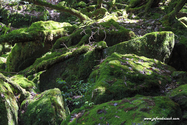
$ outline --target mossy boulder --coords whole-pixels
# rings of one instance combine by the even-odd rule
[[[85,45],[80,47],[74,48],[71,49],[74,51],[70,52],[67,52],[64,54],[50,58],[49,57],[47,61],[44,57],[42,61],[37,60],[35,63],[38,62],[40,63],[34,66],[38,67],[39,66],[48,68],[47,69],[46,72],[42,73],[40,76],[40,82],[39,87],[40,85],[40,90],[43,91],[47,89],[57,87],[61,89],[63,85],[58,83],[56,80],[58,79],[56,78],[60,78],[66,81],[67,84],[72,85],[73,85],[75,81],[79,81],[82,80],[86,81],[92,71],[93,67],[98,64],[99,64],[99,61],[102,56],[100,52],[102,49],[107,47],[106,42],[102,41],[100,42],[94,46]]]
[[[57,41],[55,40],[62,36],[67,35],[68,30],[71,26],[71,24],[64,22],[65,23],[61,23],[53,21],[39,21],[34,23],[28,28],[22,28],[15,30],[14,30],[7,34],[3,35],[0,36],[0,41],[2,42],[6,42],[10,44],[12,43],[12,44],[20,42],[25,42],[36,41],[44,44],[44,42],[51,42]]]
[[[116,45],[106,48],[103,52],[104,57],[110,56],[113,52],[115,52],[123,54],[127,54],[132,53],[136,54],[140,56],[144,56],[150,58],[154,58],[163,62],[168,62],[170,58],[171,53],[174,47],[175,43],[174,33],[173,33],[169,31],[164,31],[160,32],[156,32],[148,33],[145,35],[141,37],[136,38],[128,41],[122,42]]]
[[[21,105],[21,115],[20,120],[21,118],[21,123],[25,125],[40,125],[38,124],[45,125],[50,124],[54,125],[58,125],[64,120],[65,120],[67,115],[69,115],[69,110],[64,103],[63,96],[62,98],[61,91],[58,89],[57,88],[53,89],[47,90],[40,94],[36,94],[23,101]]]
[[[113,99],[121,99],[125,97],[131,97],[135,95],[135,94],[150,95],[155,95],[153,96],[164,94],[165,88],[166,85],[171,83],[171,75],[175,69],[155,59],[147,58],[143,56],[138,56],[134,54],[128,54],[122,55],[117,53],[113,53],[113,54],[102,61],[101,64],[97,65],[89,77],[89,82],[94,84],[94,86],[87,94],[88,100],[90,100],[97,104],[103,103],[109,101]],[[163,93],[160,92],[162,91]]]
[[[36,59],[37,58],[38,58],[47,52],[51,47],[48,43],[44,48],[43,45],[41,43],[33,42],[28,42],[26,43],[19,43],[15,44],[15,45],[11,51],[11,52],[8,57],[7,60],[7,68],[6,70],[8,71],[17,72],[22,70],[33,64]]]
[[[94,125],[102,125],[106,124],[111,125],[126,125],[124,124],[133,125],[163,125],[161,124],[168,125],[174,125],[179,124],[181,123],[182,115],[180,108],[180,106],[167,97],[161,96],[157,96],[153,97],[149,96],[145,96],[137,95],[137,96],[130,98],[125,98],[121,100],[107,102],[99,105],[95,105],[91,107],[83,107],[79,109],[74,110],[67,118],[66,121],[61,122],[61,125],[80,125],[84,124],[89,125],[87,124]],[[173,121],[173,118],[177,118],[177,120]],[[161,118],[160,120],[158,119]]]
[[[0,96],[1,94],[0,99],[0,120],[2,125],[18,125],[18,105],[15,97],[11,87],[8,83],[4,82],[3,78],[2,80],[1,78],[2,76],[5,77],[1,74],[0,73]]]

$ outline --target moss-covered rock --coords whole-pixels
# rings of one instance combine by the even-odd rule
[[[64,22],[65,23],[61,23],[53,21],[39,21],[34,23],[28,28],[22,28],[15,30],[14,30],[9,33],[5,35],[1,35],[0,38],[0,40],[3,44],[3,42],[12,43],[25,42],[34,41],[47,42],[51,42],[57,41],[55,40],[62,36],[67,35],[68,29],[70,26],[71,28],[71,24]]]
[[[35,86],[34,82],[31,81],[26,78],[22,75],[15,75],[11,77],[10,80],[21,86],[23,88],[28,91],[32,91],[37,92],[38,90],[36,89],[38,89],[36,85]]]
[[[71,115],[67,117],[66,121],[62,121],[61,125],[80,125],[84,124],[89,125],[101,125],[105,124],[114,125],[125,125],[123,124],[134,125],[136,124],[141,125],[174,125],[179,124],[181,123],[182,115],[179,105],[167,97],[161,96],[152,97],[150,96],[142,96],[138,95],[132,98],[125,98],[121,100],[107,102],[99,105],[95,105],[91,107],[83,107],[79,109],[74,110],[71,114]],[[173,118],[177,118],[177,120],[173,121]]]
[[[0,95],[1,93],[0,100],[0,122],[1,120],[0,124],[5,125],[18,125],[18,103],[17,105],[16,99],[10,85],[8,83],[4,82],[5,81],[1,79],[2,73],[0,76]]]
[[[178,85],[182,85],[187,83],[187,72],[183,71],[174,71],[172,74],[173,79],[175,79]]]
[[[93,67],[98,64],[100,59],[102,56],[100,52],[103,48],[107,47],[106,44],[107,43],[103,41],[96,43],[95,47],[93,46],[86,45],[79,47],[70,49],[74,51],[70,52],[68,52],[59,56],[53,57],[54,58],[49,58],[47,59],[49,60],[37,61],[41,63],[35,66],[40,66],[47,67],[48,70],[40,75],[40,90],[43,91],[47,89],[57,87],[62,88],[62,84],[60,84],[55,80],[58,78],[60,78],[66,81],[67,84],[72,85],[73,85],[75,81],[79,81],[82,80],[86,81],[92,71]]]
[[[61,92],[59,89],[55,88],[56,89],[47,90],[42,93],[38,95],[37,94],[32,97],[27,98],[29,99],[24,100],[22,104],[21,105],[21,123],[24,123],[24,125],[38,125],[40,124],[45,125],[50,124],[55,125],[59,125],[62,121],[66,119],[66,117],[69,113],[69,109],[65,106]]]
[[[48,44],[46,44],[44,48],[41,43],[32,42],[28,42],[26,43],[19,43],[15,44],[15,45],[11,51],[11,52],[8,57],[7,60],[7,69],[5,70],[10,71],[17,72],[24,69],[29,66],[33,64],[36,59],[37,58],[38,58],[47,52],[52,47]]]
[[[140,56],[144,56],[150,58],[154,58],[163,62],[168,62],[172,51],[174,47],[175,41],[174,35],[172,32],[168,31],[164,31],[160,32],[155,32],[149,33],[141,37],[136,38],[131,40],[120,43],[111,47],[106,48],[103,52],[104,58],[107,56],[109,56],[114,52],[115,52],[123,54],[133,53],[138,55]]]
[[[113,54],[105,59],[97,66],[95,66],[95,70],[91,73],[89,78],[89,82],[95,84],[91,91],[87,93],[88,99],[89,100],[93,101],[94,103],[98,104],[109,101],[113,99],[121,99],[125,97],[131,97],[138,93],[138,94],[147,95],[160,95],[162,90],[163,91],[164,91],[166,85],[171,83],[171,75],[173,71],[176,71],[173,68],[155,59],[150,59],[142,56],[138,56],[133,54],[129,54],[123,55],[117,53],[113,53]]]

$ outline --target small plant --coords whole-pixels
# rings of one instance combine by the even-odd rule
[[[76,81],[71,85],[70,85],[64,80],[60,78],[58,78],[57,77],[56,82],[63,85],[62,90],[64,91],[61,91],[63,96],[66,103],[70,105],[74,105],[72,106],[76,108],[80,107],[85,104],[87,106],[92,106],[93,104],[92,102],[88,102],[85,97],[85,93],[89,90],[89,88],[93,86],[89,83],[83,83],[83,80],[77,81]],[[70,106],[69,108],[71,108]]]

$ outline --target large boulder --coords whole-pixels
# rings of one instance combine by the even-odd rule
[[[51,44],[52,43],[61,36],[62,36],[67,33],[66,32],[65,27],[70,26],[71,28],[71,24],[67,23],[60,23],[52,21],[47,21],[43,22],[43,21],[33,23],[29,28],[23,28],[16,30],[14,30],[8,34],[4,35],[1,36],[0,39],[1,42],[5,42],[16,43],[16,44],[11,51],[7,59],[7,71],[19,71],[24,69],[29,66],[33,64],[36,59],[37,58],[41,57],[44,54],[49,51],[50,48],[52,47]]]
[[[160,32],[156,32],[148,33],[145,35],[141,37],[136,38],[131,40],[119,43],[116,45],[106,48],[103,52],[104,59],[105,58],[110,55],[114,52],[116,52],[122,54],[129,54],[131,53],[136,54],[140,56],[144,56],[150,58],[154,58],[163,62],[168,62],[172,51],[174,47],[175,42],[174,33],[173,33],[169,31],[164,31]]]
[[[52,47],[49,44],[45,45],[45,47],[40,43],[32,42],[29,42],[25,43],[19,43],[15,44],[15,45],[11,51],[11,52],[8,57],[7,60],[7,69],[6,69],[7,71],[16,72],[20,71],[33,64],[36,59],[37,58],[38,58],[47,52]]]
[[[89,76],[89,75],[92,71],[93,67],[98,64],[99,64],[99,59],[100,61],[102,55],[101,54],[102,49],[106,48],[107,46],[105,41],[100,41],[93,46],[89,45],[85,45],[78,47],[70,47],[68,52],[66,48],[60,49],[58,50],[60,51],[46,53],[45,55],[35,61],[33,65],[22,71],[22,72],[27,74],[32,79],[34,75],[35,72],[43,71],[39,76],[39,86],[41,91],[57,87],[61,89],[63,85],[58,83],[57,79],[59,78],[65,80],[67,84],[72,85],[75,81],[86,80]]]
[[[81,124],[90,125],[142,125],[174,125],[179,124],[181,123],[182,115],[180,108],[180,106],[167,97],[161,96],[152,97],[150,96],[143,96],[137,95],[137,96],[130,98],[125,98],[121,100],[107,102],[99,105],[95,105],[86,107],[86,106],[79,109],[74,110],[71,114],[72,115],[68,116],[66,120],[61,123],[61,125],[83,125]]]
[[[64,103],[63,96],[62,98],[61,92],[59,89],[55,88],[56,89],[47,90],[40,94],[39,95],[35,94],[34,94],[30,97],[22,102],[21,107],[21,115],[20,120],[21,118],[21,124],[28,125],[40,125],[38,124],[45,125],[49,124],[54,125],[59,125],[62,121],[66,119],[66,117],[69,113],[69,110]]]
[[[113,99],[121,99],[125,97],[131,97],[135,95],[135,94],[150,95],[160,95],[164,94],[165,90],[165,86],[171,83],[172,79],[171,75],[175,69],[155,59],[152,59],[141,56],[138,56],[134,54],[128,54],[122,55],[117,53],[113,53],[113,54],[102,61],[101,64],[97,65],[93,71],[90,75],[89,80],[90,83],[94,84],[94,87],[87,93],[88,99],[92,101],[97,104],[103,103],[109,101]]]

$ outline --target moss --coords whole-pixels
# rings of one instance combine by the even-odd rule
[[[174,125],[177,123],[181,123],[181,120],[176,120],[178,121],[174,122],[171,120],[156,120],[156,118],[176,118],[176,117],[180,119],[182,118],[182,114],[179,106],[170,99],[166,97],[161,96],[151,97],[146,97],[138,95],[137,96],[130,98],[125,98],[121,100],[107,102],[99,105],[95,105],[91,107],[86,107],[79,109],[75,110],[68,116],[66,120],[61,123],[61,125],[73,125],[78,124],[76,125],[85,124],[118,124],[116,125],[125,124],[135,124],[148,125],[159,124]],[[150,120],[146,120],[145,118],[151,118]]]
[[[87,93],[87,99],[94,102],[94,103],[98,104],[109,101],[109,100],[114,99],[121,99],[121,98],[134,96],[135,93],[137,93],[145,95],[158,95],[160,91],[160,89],[171,82],[171,73],[176,70],[175,69],[155,59],[151,59],[141,56],[137,56],[133,54],[129,54],[123,55],[117,53],[113,53],[112,55],[108,57],[100,64],[95,69],[90,75],[89,80],[94,86],[91,90],[91,91]],[[98,88],[103,88],[101,92],[101,89]]]
[[[169,97],[174,101],[179,104],[182,110],[185,110],[187,107],[187,102],[186,97],[187,99],[187,92],[186,85],[187,87],[186,83],[185,85],[181,85],[178,87],[174,89],[170,89],[172,90],[168,92],[166,96]]]
[[[18,10],[22,10],[23,8],[23,6],[18,6]]]
[[[52,49],[53,52],[56,49],[60,48],[60,44],[63,43],[67,46],[70,47],[68,46],[76,45],[77,47],[83,44],[86,44],[92,42],[97,42],[105,40],[104,41],[108,44],[106,45],[111,46],[120,42],[134,38],[135,36],[134,32],[131,31],[121,26],[115,21],[114,21],[112,17],[108,17],[110,18],[106,18],[102,23],[102,20],[99,21],[99,23],[90,22],[88,25],[89,26],[81,26],[75,31],[71,34],[72,35],[62,37],[57,40]]]
[[[14,81],[16,84],[20,85],[20,86],[28,91],[31,91],[32,90],[36,92],[38,91],[35,84],[31,81],[30,81],[22,75],[15,75],[10,78],[10,80]]]
[[[55,88],[55,89],[45,91],[42,93],[38,95],[37,95],[32,99],[28,99],[24,101],[21,105],[21,109],[26,111],[22,114],[21,115],[21,119],[25,125],[38,124],[54,124],[52,125],[60,124],[62,120],[66,119],[66,115],[68,115],[69,114],[66,108],[62,97],[61,92],[59,89]],[[26,110],[25,108],[26,105]]]
[[[5,82],[0,78],[0,91],[1,95],[0,100],[0,111],[1,115],[0,118],[1,124],[12,125],[18,125],[18,106],[12,90],[10,85],[9,84]],[[1,75],[2,77],[2,74]]]
[[[108,47],[106,42],[105,41],[101,41],[97,43],[95,43],[94,47],[95,45],[96,49],[104,49]]]
[[[173,79],[175,79],[178,85],[181,85],[186,84],[187,80],[187,73],[184,71],[174,71],[172,74]]]
[[[72,25],[68,23],[61,23],[53,21],[39,21],[34,23],[28,28],[21,28],[17,30],[13,30],[13,31],[5,35],[0,36],[1,43],[2,42],[6,42],[11,43],[20,42],[31,41],[38,40],[42,42],[50,41],[50,42],[54,40],[60,36],[62,36],[66,34],[68,32],[66,27],[68,27]]]
[[[58,63],[53,64],[53,67],[48,69],[48,71],[47,71],[41,75],[40,80],[41,78],[41,83],[40,85],[41,91],[51,88],[56,87],[62,88],[63,85],[56,82],[56,78],[60,78],[66,81],[67,84],[71,85],[75,84],[75,81],[79,81],[82,80],[86,81],[93,67],[98,64],[99,61],[98,61],[101,57],[100,53],[97,51],[100,51],[96,49],[95,50],[93,46],[85,45],[77,48],[73,48],[76,50],[74,50],[68,54],[66,56],[64,53],[63,61],[59,61]],[[52,69],[56,69],[55,71]],[[56,57],[59,58],[61,57]],[[50,59],[53,60],[55,59]],[[65,91],[67,90],[62,90]],[[62,58],[62,55],[61,56]],[[45,62],[44,63],[45,65]]]
[[[149,58],[154,58],[164,62],[168,62],[169,60],[169,58],[173,49],[175,41],[173,32],[163,31],[161,32],[156,32],[148,33],[145,35],[141,37],[136,38],[128,41],[123,42],[108,48],[104,50],[104,57],[111,55],[113,52],[117,52],[123,54],[129,53],[133,53],[141,56],[145,56]]]
[[[8,57],[7,60],[7,71],[13,71],[13,72],[22,70],[34,63],[34,62],[36,59],[36,58],[40,57],[40,56],[48,51],[49,51],[50,45],[46,45],[44,49],[43,45],[41,43],[29,42],[25,43],[19,43],[15,44],[15,45],[11,51],[11,52]]]

